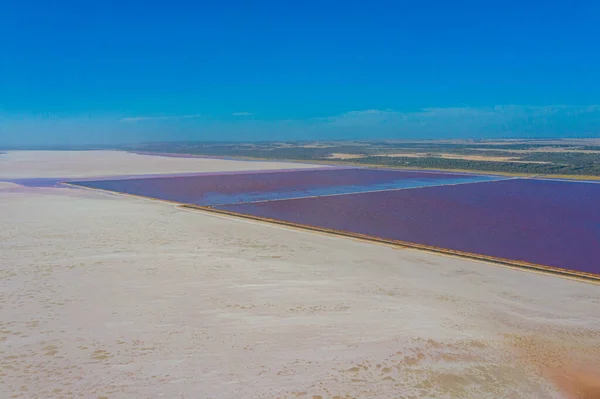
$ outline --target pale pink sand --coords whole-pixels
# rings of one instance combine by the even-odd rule
[[[0,178],[28,178],[61,177],[69,178],[82,177],[152,174],[164,174],[223,171],[261,170],[306,168],[315,168],[319,165],[284,162],[266,162],[226,160],[209,158],[176,158],[159,156],[141,155],[117,151],[12,151],[0,156]]]
[[[8,190],[19,189],[23,187],[21,185],[9,182],[4,182],[0,181],[0,190]]]
[[[554,354],[551,360],[569,353],[576,360],[600,355],[600,287],[572,281],[414,251],[401,250],[339,238],[179,210],[166,204],[86,192],[81,197],[51,194],[59,188],[27,193],[0,193],[1,333],[2,347],[0,397],[44,398],[49,397],[167,398],[326,397],[421,397],[440,398],[559,397],[538,367],[546,352]]]
[[[0,398],[351,398],[571,398],[557,389],[573,390],[580,379],[577,366],[600,364],[600,286],[411,250],[397,250],[389,247],[258,223],[181,210],[167,204],[76,189],[21,188],[0,191]]]

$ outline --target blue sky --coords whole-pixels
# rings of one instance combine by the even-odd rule
[[[353,1],[194,1],[178,2],[134,1],[18,1],[0,1],[0,144],[110,143],[153,140],[211,140],[420,138],[558,136],[600,136],[600,3],[592,1]]]

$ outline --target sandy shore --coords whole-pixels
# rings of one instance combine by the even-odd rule
[[[434,398],[576,398],[566,394],[582,376],[577,365],[600,364],[600,286],[430,254],[178,209],[168,204],[77,189],[17,188],[12,185],[0,187],[0,397],[30,398]]]
[[[190,173],[199,172],[285,169],[306,168],[320,167],[314,164],[309,164],[282,162],[250,162],[204,158],[178,158],[159,156],[142,155],[117,151],[12,151],[0,156],[0,178],[37,178],[60,177],[66,178],[125,175]]]

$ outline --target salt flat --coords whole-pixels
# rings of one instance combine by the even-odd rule
[[[261,170],[279,169],[314,168],[319,165],[285,162],[247,162],[232,160],[205,158],[178,158],[159,156],[142,155],[118,151],[12,151],[0,155],[0,178],[32,178],[63,177],[68,178],[125,175],[154,174],[167,174],[222,171]]]
[[[8,185],[0,187],[0,397],[30,398],[369,398],[574,398],[583,396],[565,396],[595,377],[589,367],[600,362],[600,286],[422,252],[396,249],[347,239],[178,209],[168,204],[77,189],[23,188]],[[588,375],[578,372],[586,364]]]

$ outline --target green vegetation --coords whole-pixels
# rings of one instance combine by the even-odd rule
[[[481,161],[477,161],[458,159],[449,159],[434,157],[425,157],[421,158],[403,157],[372,156],[351,160],[355,163],[374,165],[381,165],[394,167],[461,170],[466,170],[526,174],[575,175],[600,176],[600,162],[596,163],[576,165],[568,165],[548,163],[497,162]]]
[[[527,154],[520,159],[523,161],[546,162],[563,164],[568,165],[577,165],[575,164],[583,165],[600,164],[600,153],[588,153],[566,152],[538,152]]]
[[[160,153],[173,153],[225,157],[308,161],[346,163],[395,167],[478,171],[506,173],[584,176],[600,176],[600,147],[586,141],[581,143],[575,140],[556,141],[542,140],[522,140],[518,142],[496,142],[474,141],[450,142],[423,141],[407,142],[379,141],[370,142],[350,141],[308,142],[260,142],[236,143],[214,142],[186,142],[152,143],[125,147],[124,150]]]
[[[300,145],[292,146],[257,143],[249,144],[208,144],[204,143],[192,144],[176,144],[162,143],[160,144],[150,144],[145,146],[127,147],[126,149],[132,151],[140,151],[170,153],[178,153],[216,156],[279,159],[304,160],[315,160],[327,158],[333,153],[343,153],[367,155],[376,153],[363,146],[351,145],[339,145],[331,147],[307,147]]]

